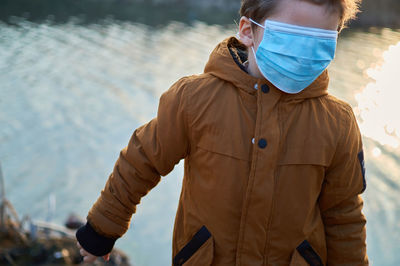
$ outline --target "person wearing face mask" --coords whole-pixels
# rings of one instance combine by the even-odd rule
[[[366,189],[365,168],[361,135],[351,107],[328,93],[329,76],[327,68],[335,56],[338,34],[348,20],[354,18],[359,0],[242,0],[238,35],[222,41],[211,54],[203,74],[185,77],[178,81],[161,97],[157,117],[135,131],[127,147],[123,149],[102,193],[89,212],[86,225],[77,230],[78,245],[85,261],[90,262],[101,256],[107,257],[117,239],[126,232],[137,204],[181,159],[185,160],[184,179],[174,226],[172,265],[252,265],[313,265],[369,265],[366,249],[366,220],[362,212],[363,202],[361,195]]]

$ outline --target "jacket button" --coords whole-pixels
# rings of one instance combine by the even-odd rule
[[[260,139],[258,143],[258,145],[261,149],[265,149],[267,146],[267,141],[264,139]]]
[[[268,85],[267,84],[263,84],[261,87],[263,93],[269,93],[270,89]]]

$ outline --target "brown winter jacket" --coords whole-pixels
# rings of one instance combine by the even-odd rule
[[[93,254],[103,255],[110,251],[116,239],[122,236],[129,227],[131,217],[140,201],[160,180],[160,176],[166,176],[181,159],[185,159],[184,176],[173,236],[173,265],[225,265],[367,265],[365,217],[362,213],[363,202],[360,195],[365,189],[364,166],[361,137],[352,109],[349,105],[328,94],[327,89],[329,80],[327,70],[311,85],[300,93],[292,95],[283,93],[266,80],[254,78],[241,69],[239,53],[246,48],[235,38],[229,38],[218,45],[211,55],[204,74],[182,78],[161,96],[157,117],[135,131],[127,147],[123,149],[113,171],[100,197],[89,212],[87,225],[78,231],[77,236],[83,247]]]

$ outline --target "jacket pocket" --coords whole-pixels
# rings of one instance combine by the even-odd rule
[[[243,141],[243,136],[239,134],[241,131],[231,131],[217,134],[212,134],[209,132],[204,132],[201,137],[196,144],[196,147],[209,152],[220,155],[244,161],[250,161],[251,155],[251,146],[252,148],[251,138],[248,139],[248,141]]]
[[[292,256],[289,266],[324,266],[320,257],[314,250],[307,240],[305,240],[296,248]]]
[[[211,234],[204,225],[193,237],[176,255],[173,260],[173,266],[182,266],[180,265],[189,266],[196,266],[194,265],[208,266],[212,263],[214,255],[214,243],[213,238]]]

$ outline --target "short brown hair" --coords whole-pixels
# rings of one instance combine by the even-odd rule
[[[280,0],[241,0],[241,7],[239,12],[241,16],[245,16],[259,22],[263,21],[266,18],[271,14],[279,3]],[[327,7],[336,11],[340,14],[339,31],[344,28],[348,21],[355,18],[359,10],[359,3],[363,0],[297,0],[300,1],[308,1],[320,5],[327,5]]]

